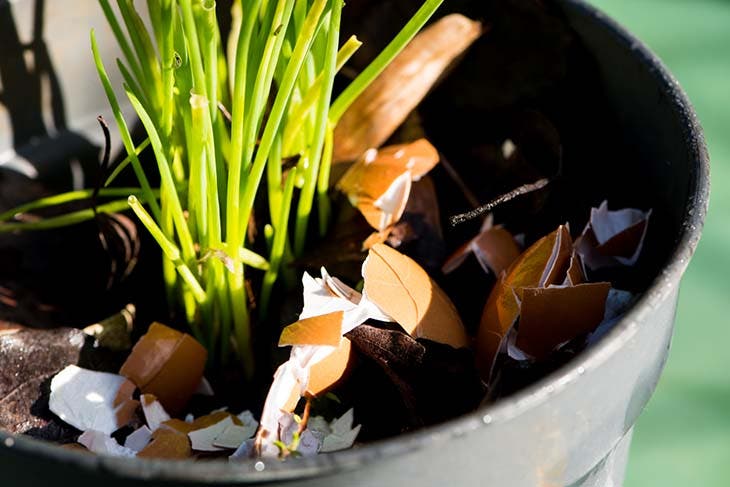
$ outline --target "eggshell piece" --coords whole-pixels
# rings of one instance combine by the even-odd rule
[[[485,305],[476,338],[477,352],[477,365],[483,378],[486,380],[490,377],[495,358],[504,338],[512,327],[520,313],[521,290],[526,287],[543,287],[563,282],[567,271],[572,253],[572,240],[566,226],[562,225],[555,231],[539,240],[520,255],[495,285],[490,294]]]
[[[603,321],[608,293],[611,287],[609,282],[581,284],[575,286],[538,288],[523,288],[519,327],[516,344],[521,350],[538,359],[542,359],[562,343],[591,332]]]
[[[328,314],[302,319],[293,324],[286,327],[282,332],[279,342],[279,347],[298,345],[321,345],[338,346],[342,337],[341,326],[342,328],[343,311],[338,311]]]
[[[192,449],[188,436],[174,429],[163,427],[153,432],[151,442],[143,449],[137,453],[137,458],[178,460],[190,458],[192,455]]]
[[[202,379],[207,355],[205,348],[192,337],[158,323],[153,323],[146,334],[137,343],[121,369],[120,374],[132,380],[142,392],[155,395],[166,410],[173,414],[181,411],[198,387]]]
[[[342,380],[346,377],[351,365],[353,357],[350,340],[346,338],[342,337],[341,342],[333,352],[321,361],[317,362],[311,366],[306,390],[307,394],[315,397],[325,393],[331,389]]]
[[[452,302],[440,288],[416,262],[392,248],[379,243],[371,249],[363,268],[363,275],[365,283],[364,290],[370,300],[415,338],[425,338],[457,348],[466,347],[469,342],[462,322]]]

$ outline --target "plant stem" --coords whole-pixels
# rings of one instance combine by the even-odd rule
[[[325,80],[322,84],[318,102],[316,119],[318,123],[315,129],[310,155],[310,165],[305,176],[305,183],[301,192],[298,206],[295,231],[294,252],[298,257],[303,251],[306,240],[309,218],[312,209],[313,199],[318,180],[317,176],[319,171],[328,123],[327,115],[330,104],[336,69],[338,46],[338,41],[343,3],[343,0],[333,0],[329,30],[327,38],[327,55],[323,71]]]

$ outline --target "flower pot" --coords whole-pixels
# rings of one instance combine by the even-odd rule
[[[698,243],[708,201],[708,159],[700,127],[688,100],[661,62],[620,26],[580,0],[556,1],[551,14],[564,18],[584,47],[562,67],[569,73],[580,72],[560,96],[572,98],[567,109],[551,108],[574,121],[565,138],[564,180],[566,191],[548,209],[563,208],[562,220],[580,221],[579,212],[588,212],[583,203],[599,203],[602,199],[655,209],[643,262],[633,276],[647,289],[636,304],[606,337],[554,372],[513,395],[442,424],[341,452],[312,458],[230,464],[225,462],[161,462],[99,457],[0,432],[0,468],[5,486],[51,485],[60,481],[79,486],[171,485],[250,484],[317,486],[328,485],[511,486],[515,487],[622,485],[633,426],[655,387],[666,360],[671,339],[680,279]],[[70,121],[79,120],[78,130],[90,135],[93,127],[82,122],[105,107],[88,54],[86,31],[90,24],[103,25],[93,1],[88,0],[46,16],[45,36],[47,40],[73,39],[73,45],[51,53],[63,85]],[[489,65],[489,52],[477,46],[424,105],[426,129],[436,142],[467,136],[471,126],[460,123],[479,112],[497,113],[500,101],[484,88],[492,86],[498,66]],[[20,1],[11,7],[22,17],[34,9],[31,1]],[[468,9],[486,8],[481,0],[458,2]],[[7,128],[0,124],[0,148],[8,148]],[[80,32],[69,32],[69,19],[89,15],[76,23]],[[0,16],[7,16],[7,4],[0,6]],[[444,151],[458,151],[458,143]],[[58,8],[54,1],[45,8]],[[8,85],[3,71],[3,88]],[[591,76],[579,74],[585,68]]]

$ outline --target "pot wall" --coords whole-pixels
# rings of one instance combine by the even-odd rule
[[[675,82],[641,44],[580,1],[566,0],[559,2],[571,24],[595,57],[615,119],[620,120],[628,146],[633,147],[644,162],[636,170],[634,180],[615,190],[644,191],[644,197],[661,210],[657,238],[665,241],[654,256],[661,270],[642,300],[603,341],[547,378],[508,399],[442,425],[345,452],[286,462],[247,464],[125,461],[76,453],[21,438],[10,438],[0,433],[0,466],[6,486],[41,486],[63,477],[77,487],[129,485],[129,478],[149,481],[138,485],[269,483],[275,485],[321,486],[357,485],[482,486],[486,485],[587,487],[622,484],[632,428],[654,389],[668,354],[681,275],[696,245],[707,202],[707,160],[701,133],[689,104]],[[587,166],[581,169],[587,175],[594,169]],[[21,2],[14,7],[21,8],[30,2]]]

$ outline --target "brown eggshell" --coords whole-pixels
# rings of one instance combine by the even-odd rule
[[[585,275],[583,270],[583,266],[580,255],[574,250],[571,257],[564,284],[568,285],[573,286],[583,283],[585,280]]]
[[[174,414],[182,410],[198,386],[203,376],[207,353],[204,347],[189,335],[177,331],[158,323],[153,323],[146,334],[140,339],[121,368],[120,373],[134,382],[142,392],[155,395],[168,412]]]
[[[382,244],[371,247],[363,272],[365,284],[365,292],[371,301],[377,305],[415,338],[425,338],[457,348],[466,347],[469,341],[460,318],[453,304],[448,297],[416,262],[392,248]]]
[[[640,221],[614,236],[602,244],[595,247],[599,254],[606,256],[615,256],[629,258],[633,256],[637,249],[641,244],[648,223],[647,219]]]
[[[166,459],[170,460],[185,459],[192,457],[192,450],[188,436],[184,433],[172,428],[161,427],[152,433],[152,439],[150,443],[136,455],[138,458],[159,459]]]
[[[308,395],[316,397],[328,391],[346,377],[352,364],[353,359],[350,340],[346,338],[342,337],[341,342],[334,352],[321,361],[316,363],[311,367],[306,391]],[[297,401],[298,403],[299,395],[297,390]],[[294,402],[292,407],[296,407],[296,402]],[[287,404],[291,405],[292,399]]]
[[[410,180],[418,180],[431,170],[439,161],[440,157],[437,150],[425,139],[420,139],[412,143],[392,146],[377,150],[373,149],[365,153],[345,174],[336,185],[360,211],[368,222],[375,230],[382,232],[399,220],[405,210],[410,195],[411,181],[403,185],[399,194],[400,201],[393,212],[388,215],[374,204],[395,184],[397,179],[410,170]]]
[[[520,255],[520,250],[511,233],[500,226],[496,226],[482,232],[473,240],[473,250],[475,255],[482,265],[488,267],[497,277],[511,265]]]
[[[280,347],[297,345],[321,345],[338,346],[342,337],[342,333],[341,329],[342,325],[343,312],[339,311],[331,313],[300,320],[293,324],[286,327],[282,332],[278,344]]]
[[[334,162],[352,161],[361,156],[364,151],[371,147],[378,147],[386,141],[423,99],[451,64],[467,50],[472,43],[482,35],[482,24],[458,14],[452,14],[438,20],[418,34],[346,111],[335,128],[334,137]]]
[[[495,285],[485,305],[476,338],[477,350],[477,364],[483,379],[488,381],[498,351],[504,338],[513,325],[520,313],[519,299],[523,287],[542,287],[563,282],[572,252],[572,240],[566,227],[561,225],[557,230],[539,240],[525,251],[510,267]]]
[[[162,423],[163,427],[175,430],[186,435],[190,432],[206,428],[219,423],[229,416],[235,425],[242,426],[243,424],[239,418],[226,411],[217,411],[197,418],[191,423],[177,419],[171,419]]]
[[[128,380],[122,383],[114,400],[113,405],[116,409],[117,424],[121,427],[130,423],[136,416],[136,412],[140,405],[140,402],[132,398],[136,388],[135,384]]]
[[[610,283],[602,282],[565,287],[539,288],[524,288],[522,292],[521,312],[516,344],[520,349],[538,359],[544,358],[560,344],[593,331],[603,320],[607,295],[611,287]]]

